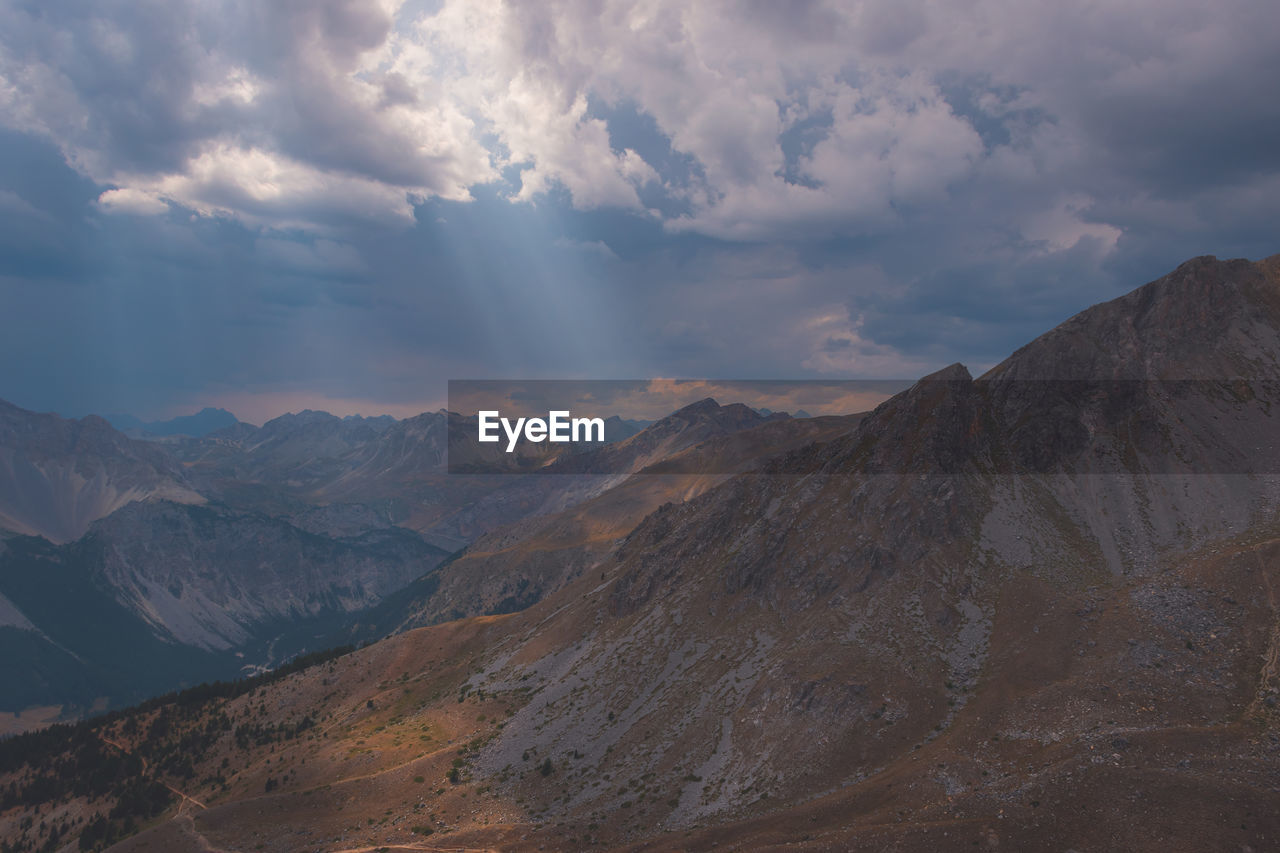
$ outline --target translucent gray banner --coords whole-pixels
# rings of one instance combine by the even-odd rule
[[[724,474],[752,470],[793,476],[812,473],[1083,474],[1280,474],[1280,380],[1010,380],[1006,379],[846,380],[654,380],[457,380],[449,382],[448,470],[460,474]]]

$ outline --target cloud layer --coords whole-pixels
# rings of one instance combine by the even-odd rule
[[[52,277],[82,284],[127,277],[129,268],[157,277],[136,287],[151,299],[184,273],[202,289],[193,304],[213,303],[256,318],[296,350],[338,329],[387,395],[405,398],[420,371],[436,381],[458,367],[484,372],[568,370],[585,353],[594,368],[653,375],[904,375],[956,358],[980,362],[1092,301],[1140,283],[1192,253],[1270,253],[1280,207],[1280,7],[1271,2],[195,0],[144,4],[82,0],[0,1],[0,122],[8,152],[55,150],[42,180],[13,173],[0,180],[0,214],[12,236],[0,252],[10,298],[35,300],[33,280]],[[302,367],[283,389],[284,371],[232,372],[218,341],[235,336],[211,325],[201,383],[292,392],[310,383],[335,384]],[[335,386],[314,389],[332,398],[369,385],[353,368]],[[275,353],[274,342],[248,334],[241,345]],[[396,329],[412,317],[427,337]],[[136,248],[98,242],[109,231]]]

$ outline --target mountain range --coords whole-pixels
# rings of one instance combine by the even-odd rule
[[[113,427],[136,437],[181,435],[188,436],[203,436],[215,431],[235,427],[240,421],[230,412],[222,408],[207,407],[191,415],[178,416],[167,420],[145,422],[131,415],[125,414],[109,414],[103,416]]]
[[[8,662],[0,713],[43,709],[29,724],[127,704],[175,688],[257,672],[304,652],[456,617],[508,611],[526,606],[573,577],[592,548],[573,539],[563,550],[579,557],[547,569],[545,536],[572,507],[620,484],[628,475],[537,478],[451,475],[445,466],[450,423],[461,432],[460,416],[441,411],[407,419],[346,417],[311,411],[281,416],[258,428],[239,422],[210,434],[158,440],[129,438],[98,417],[70,420],[2,405],[0,457],[6,464],[0,489],[0,590],[0,650]],[[668,453],[770,421],[743,406],[703,401],[649,426],[653,436],[637,434],[638,425],[610,418],[614,471],[637,470]],[[450,555],[489,531],[515,549],[527,541],[528,560],[542,567],[526,577],[518,568],[494,578],[486,548],[436,572]],[[628,491],[622,519],[609,522],[615,535],[623,535],[643,514],[671,496],[698,490],[688,477],[656,489],[657,479]],[[26,727],[17,716],[10,729]]]
[[[296,443],[253,432],[188,444],[144,470],[205,500],[148,496],[96,521],[87,537],[61,546],[28,536],[6,539],[6,553],[61,567],[80,554],[99,596],[201,654],[251,636],[268,599],[311,618],[353,607],[334,635],[346,641],[392,635],[250,683],[206,688],[0,743],[0,832],[29,849],[79,838],[81,848],[125,851],[458,849],[797,850],[1268,850],[1280,843],[1280,449],[1280,256],[1257,262],[1199,257],[1129,294],[1076,315],[977,378],[958,363],[924,378],[870,412],[843,418],[784,419],[704,400],[601,450],[624,475],[595,475],[576,457],[555,460],[578,478],[498,478],[440,473],[442,412],[393,424],[319,430],[309,416]],[[259,592],[233,565],[254,549],[219,545],[245,524],[300,531],[353,549],[331,558],[350,577],[373,546],[413,557],[407,540],[364,541],[356,518],[395,521],[425,547],[449,535],[469,544],[393,591],[305,584]],[[219,578],[149,566],[146,531],[159,531]],[[41,621],[4,586],[10,633],[36,634]],[[221,603],[258,596],[262,607],[230,625],[216,621]],[[286,555],[307,547],[294,533],[279,550],[280,578],[306,576]],[[158,590],[194,606],[172,618]],[[48,459],[74,454],[80,443],[60,441]],[[90,779],[62,768],[104,768]]]

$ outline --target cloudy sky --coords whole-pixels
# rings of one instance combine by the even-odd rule
[[[864,378],[914,376],[960,359],[977,372],[1083,307],[1135,287],[1196,254],[1257,258],[1280,251],[1280,5],[1271,0],[1111,0],[985,0],[526,2],[386,0],[0,0],[0,396],[32,409],[166,416],[217,404],[253,421],[305,407],[403,415],[442,404],[447,378],[548,377]]]

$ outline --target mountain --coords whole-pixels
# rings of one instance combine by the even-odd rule
[[[149,502],[128,507],[97,523],[77,547],[93,561],[94,571],[114,590],[118,599],[143,617],[168,641],[209,649],[227,649],[245,644],[262,628],[329,613],[349,613],[368,607],[436,566],[447,554],[406,529],[392,527],[341,538],[308,533],[280,519],[210,507],[191,507],[163,502]]]
[[[296,524],[286,515],[268,516],[253,506],[209,505],[206,495],[221,497],[201,479],[197,467],[171,455],[173,444],[130,439],[96,416],[73,420],[27,411],[0,401],[0,527],[8,531],[0,541],[0,651],[6,658],[0,713],[39,705],[60,707],[65,715],[121,704],[208,678],[233,676],[249,668],[274,665],[340,627],[352,612],[370,607],[391,592],[428,573],[449,553],[395,524],[391,512],[362,508],[360,514],[295,502],[286,508],[301,515]],[[392,419],[343,420],[304,412],[299,431],[275,425],[260,440],[278,440],[277,464],[286,469],[301,455],[308,423],[331,420],[352,443],[392,426]],[[229,452],[246,425],[237,425],[199,440],[206,447]]]
[[[234,427],[241,422],[231,413],[221,408],[206,407],[195,414],[175,417],[169,420],[145,422],[131,415],[117,414],[103,416],[116,428],[122,431],[134,433],[136,437],[181,435],[188,436],[203,436],[216,431]]]
[[[88,846],[149,826],[112,849],[533,849],[1064,850],[1271,849],[1280,835],[1280,631],[1280,446],[1273,440],[1280,384],[1280,257],[1256,263],[1198,258],[1130,294],[1079,314],[975,380],[961,364],[930,375],[841,430],[761,459],[686,499],[661,503],[583,572],[520,613],[468,618],[408,632],[263,684],[190,693],[129,713],[0,743],[0,790],[10,790],[0,832],[43,845],[56,826]],[[658,468],[683,452],[667,439],[725,415],[705,406],[635,442],[633,464],[664,445]],[[75,782],[84,765],[115,770]]]
[[[314,648],[319,638],[343,625],[350,614],[368,607],[436,567],[446,555],[406,529],[391,528],[338,539],[309,533],[278,519],[211,506],[194,506],[154,500],[134,503],[93,524],[86,537],[59,547],[37,538],[19,537],[4,541],[0,556],[0,654],[7,661],[0,710],[15,711],[37,705],[112,706],[212,678],[228,678]]]
[[[132,702],[179,687],[240,674],[240,660],[204,649],[179,646],[161,636],[135,611],[120,601],[101,575],[100,555],[88,554],[74,544],[57,546],[37,537],[18,537],[7,540],[0,555],[0,612],[0,679],[5,685],[0,712],[21,712],[43,707],[72,716]]]
[[[181,466],[156,447],[126,437],[96,415],[73,421],[51,414],[36,414],[0,400],[0,527],[17,533],[42,536],[53,542],[67,542],[84,534],[92,522],[129,503],[150,498],[196,504],[205,500],[192,486]]]
[[[651,425],[652,421],[633,419],[624,419],[616,415],[605,418],[604,429],[605,441],[612,443],[627,439]]]
[[[275,419],[259,429],[240,424],[204,437],[142,444],[105,428],[114,441],[98,448],[98,464],[119,466],[130,451],[164,462],[158,452],[171,451],[182,461],[168,468],[214,501],[190,507],[157,498],[128,503],[89,526],[84,535],[59,549],[15,542],[0,558],[0,615],[10,629],[0,641],[14,662],[1,711],[21,711],[35,704],[61,707],[68,716],[92,705],[113,706],[204,678],[229,676],[271,664],[321,643],[380,637],[388,631],[464,613],[469,615],[511,609],[515,603],[493,599],[492,560],[486,572],[474,571],[475,560],[463,560],[443,583],[435,571],[449,553],[407,527],[420,518],[446,546],[530,516],[553,516],[609,487],[616,477],[501,478],[449,475],[444,468],[447,432],[467,433],[465,419],[441,412],[398,421],[388,418],[342,418],[310,411]],[[101,606],[61,607],[63,583],[91,587]],[[522,586],[522,606],[563,584],[567,575],[563,571]],[[659,501],[655,491],[647,504],[630,502],[615,535],[622,535]],[[721,434],[740,426],[730,409],[722,425],[688,432],[689,437]],[[95,657],[95,649],[109,649],[136,670]],[[61,573],[76,579],[44,584]],[[113,643],[99,636],[102,630],[113,631]],[[94,610],[115,616],[89,619]],[[693,416],[676,413],[679,424]]]
[[[360,617],[355,638],[364,638],[462,617],[522,610],[598,566],[644,517],[666,503],[686,501],[719,484],[733,474],[752,469],[771,456],[843,434],[853,428],[862,416],[828,417],[802,422],[787,418],[742,419],[740,408],[702,401],[651,426],[660,436],[667,436],[672,423],[688,425],[701,417],[703,428],[679,430],[690,444],[661,442],[670,455],[656,458],[650,442],[641,440],[628,450],[620,444],[615,455],[594,463],[625,468],[622,475],[606,477],[579,475],[580,487],[593,493],[559,511],[536,513],[482,534],[433,573],[427,583],[406,586]],[[531,474],[527,479],[536,486],[546,478]]]
[[[226,504],[286,518],[311,531],[342,535],[392,524],[403,525],[429,535],[448,515],[501,484],[448,480],[445,468],[448,416],[445,412],[427,413],[408,419],[346,417],[311,411],[280,416],[257,428],[241,425],[165,446],[184,465],[190,478],[206,494]],[[430,538],[450,550],[463,544],[451,527]]]
[[[300,413],[283,415],[268,422],[239,442],[243,457],[234,471],[238,475],[282,482],[299,489],[312,489],[346,472],[345,460],[374,443],[381,434],[394,425],[395,421],[383,418],[340,418],[326,412],[306,410]]]
[[[563,447],[533,444],[517,461],[517,472],[538,469],[547,473],[570,474],[598,471],[602,476],[574,478],[493,477],[494,472],[511,473],[511,459],[500,450],[465,439],[474,434],[474,419],[441,410],[402,420],[345,418],[312,411],[282,416],[255,430],[222,431],[171,446],[202,493],[229,504],[283,517],[311,531],[346,535],[369,523],[402,525],[416,531],[440,547],[456,551],[481,534],[535,515],[559,512],[616,484],[620,477],[700,441],[765,421],[743,405],[723,407],[705,400],[651,424],[611,417],[606,420],[607,448],[561,457]]]

